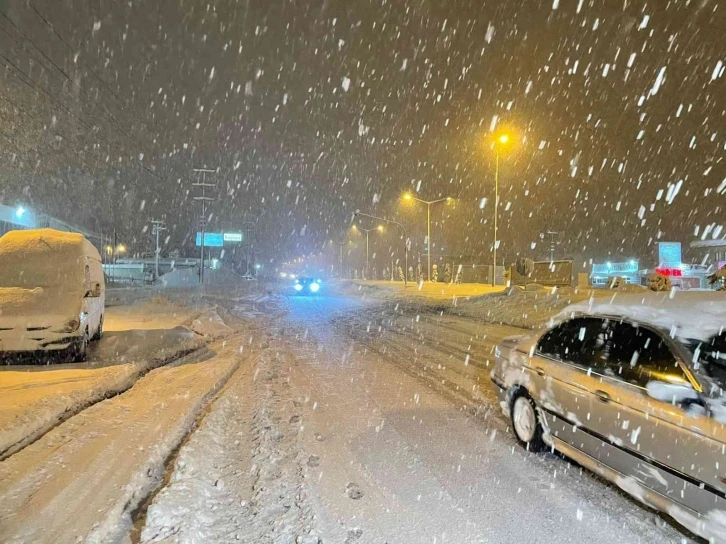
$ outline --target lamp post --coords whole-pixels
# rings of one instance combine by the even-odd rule
[[[339,247],[340,245],[339,260],[339,276],[342,280],[344,272],[343,270],[344,264],[344,255],[343,250],[345,243],[345,241],[341,242],[338,242]]]
[[[552,263],[554,262],[555,244],[556,246],[555,237],[559,235],[559,232],[549,231],[547,231],[547,233],[550,237],[550,262]]]
[[[494,233],[493,256],[492,287],[496,285],[497,248],[498,238],[497,239],[498,229],[498,196],[499,174],[500,151],[500,147],[509,143],[510,137],[506,134],[501,134],[495,141],[494,145],[496,155],[495,178],[495,192],[494,215]]]
[[[368,214],[359,211],[355,211],[355,216],[361,216],[366,217],[385,222],[391,224],[395,225],[402,229],[404,234],[404,239],[405,245],[404,244],[405,253],[404,251],[405,260],[404,283],[404,287],[408,286],[407,285],[408,264],[408,241],[407,230],[401,223],[376,216]]]
[[[416,197],[409,193],[405,193],[403,199],[409,201],[417,201],[427,205],[427,210],[427,276],[430,281],[431,277],[431,253],[432,245],[431,236],[430,213],[431,205],[442,202],[450,202],[453,198],[448,197],[430,201],[423,200]]]
[[[353,227],[357,230],[365,232],[366,236],[366,269],[365,267],[366,274],[366,278],[368,278],[370,273],[369,264],[369,232],[375,231],[382,232],[383,228],[382,225],[372,229],[366,229],[353,225]]]

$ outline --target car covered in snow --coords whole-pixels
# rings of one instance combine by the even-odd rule
[[[515,437],[530,450],[555,449],[613,483],[647,505],[665,513],[697,535],[717,541],[726,541],[726,304],[726,294],[673,292],[662,294],[614,295],[571,305],[552,320],[549,327],[533,334],[507,338],[495,349],[495,366],[491,373],[503,411],[510,419]]]
[[[105,286],[100,254],[82,234],[62,232],[51,229],[9,231],[0,238],[0,356],[26,352],[41,354],[50,352],[71,360],[85,360],[88,342],[102,335],[105,303]]]

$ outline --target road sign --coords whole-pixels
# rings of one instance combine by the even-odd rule
[[[222,233],[204,233],[204,245],[207,247],[223,247],[224,243],[224,237]],[[196,235],[196,246],[201,246],[201,234],[199,231]]]
[[[659,242],[658,246],[659,248],[659,266],[663,267],[674,266],[672,265],[678,266],[682,263],[681,242]]]
[[[224,233],[223,236],[223,241],[226,242],[242,242],[242,233]]]

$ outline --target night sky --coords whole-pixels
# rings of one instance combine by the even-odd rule
[[[401,193],[413,189],[422,198],[456,197],[455,205],[432,208],[434,251],[477,256],[488,263],[491,248],[494,181],[493,133],[505,129],[514,136],[512,146],[502,152],[500,176],[500,252],[508,259],[549,254],[542,232],[561,231],[559,254],[579,259],[652,258],[655,241],[723,237],[726,197],[726,4],[722,1],[551,0],[547,1],[417,0],[240,1],[156,0],[0,0],[0,203],[25,205],[109,234],[114,228],[138,251],[150,248],[149,220],[162,217],[170,224],[168,246],[189,248],[198,210],[192,199],[193,166],[218,167],[210,229],[235,230],[244,216],[258,219],[262,258],[280,260],[323,249],[326,241],[343,239],[356,209],[402,221],[410,227],[414,252],[423,249],[426,208],[401,204]],[[400,244],[391,231],[374,239],[379,254],[384,256]]]

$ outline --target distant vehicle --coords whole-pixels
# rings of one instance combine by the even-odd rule
[[[320,291],[322,283],[320,279],[311,278],[307,277],[298,277],[293,285],[294,291],[299,294],[316,294]]]
[[[257,280],[257,278],[249,274],[246,274],[242,276],[242,280],[243,279],[247,281],[252,281]]]
[[[62,232],[50,229],[10,231],[0,238],[0,354],[5,355],[22,352],[52,352],[66,360],[85,361],[89,341],[102,337],[105,299],[105,286],[100,254],[82,234]]]
[[[515,437],[530,450],[554,448],[613,483],[647,505],[666,513],[695,534],[721,542],[726,541],[726,330],[726,293],[665,293],[607,297],[603,303],[589,301],[565,308],[552,327],[533,335],[507,338],[495,349],[495,365],[490,377],[497,386],[501,408],[511,420]]]

